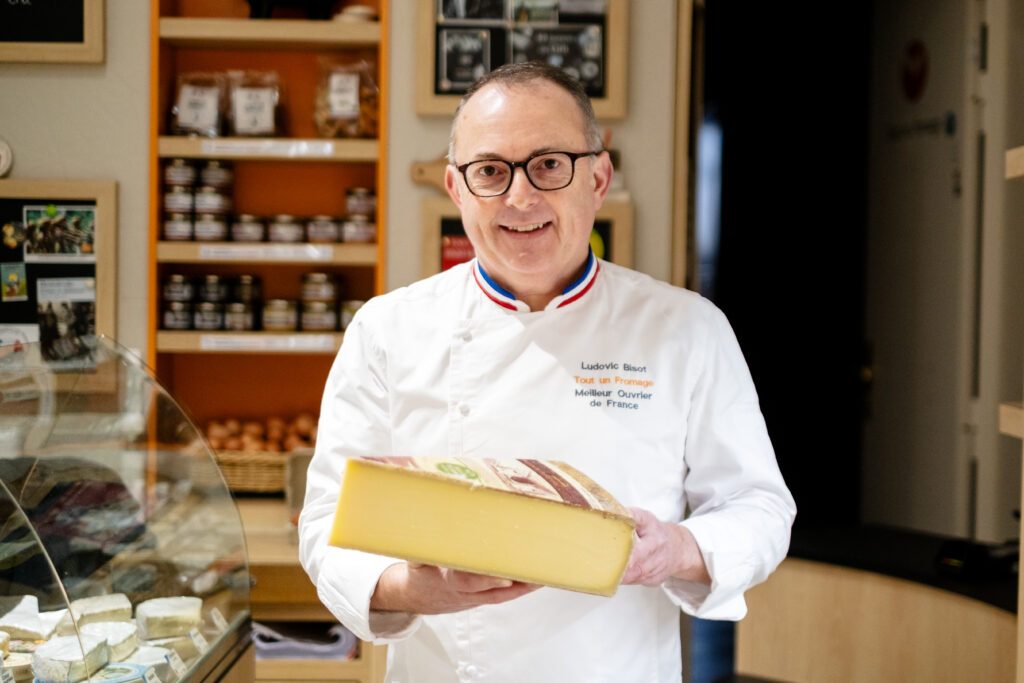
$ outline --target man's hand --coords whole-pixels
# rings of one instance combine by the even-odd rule
[[[417,614],[439,614],[456,612],[487,604],[497,604],[512,600],[534,591],[540,586],[429,565],[410,563],[397,563],[387,568],[380,577],[370,603],[371,610],[399,611]]]
[[[639,508],[630,508],[636,524],[637,538],[634,543],[630,559],[621,583],[658,586],[671,577],[689,581],[701,582],[710,585],[711,579],[698,546],[692,534],[684,526],[660,521],[649,511]]]

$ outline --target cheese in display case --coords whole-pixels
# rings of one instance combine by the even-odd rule
[[[104,338],[79,337],[76,353],[57,362],[38,342],[0,346],[0,632],[4,668],[15,679],[72,683],[79,680],[216,681],[251,666],[250,580],[239,514],[203,436],[138,358]]]

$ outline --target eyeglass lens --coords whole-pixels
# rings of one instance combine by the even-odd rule
[[[524,169],[529,180],[539,190],[554,190],[564,188],[572,182],[574,171],[574,161],[568,154],[557,152],[537,156],[529,160]],[[470,190],[479,196],[490,196],[502,194],[510,186],[514,169],[509,162],[502,160],[482,160],[468,164],[465,170],[465,177]]]

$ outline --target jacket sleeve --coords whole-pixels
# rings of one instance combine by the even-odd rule
[[[299,545],[300,561],[317,589],[320,600],[342,624],[363,640],[385,642],[406,637],[419,627],[420,618],[410,614],[371,611],[369,605],[379,577],[387,567],[402,560],[330,546],[328,541],[343,475],[345,458],[367,455],[386,455],[391,453],[385,352],[374,343],[361,309],[347,329],[343,344],[332,366],[323,395],[315,453],[307,473],[306,497],[299,521]]]
[[[686,613],[706,619],[739,620],[747,613],[743,591],[765,580],[786,555],[797,507],[782,478],[761,412],[753,382],[732,329],[721,312],[712,305],[704,356],[692,394],[685,447],[686,473],[684,487],[690,514],[683,523],[695,537],[712,580],[711,586],[673,579],[663,584],[666,592]]]

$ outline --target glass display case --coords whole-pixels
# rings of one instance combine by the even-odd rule
[[[36,344],[0,345],[0,650],[5,654],[0,680],[79,681],[147,681],[253,680],[247,556],[239,514],[212,455],[194,424],[135,356],[105,339],[76,338],[74,351]]]

